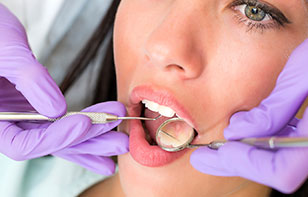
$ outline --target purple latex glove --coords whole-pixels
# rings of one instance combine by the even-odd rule
[[[15,160],[26,160],[54,153],[59,156],[79,164],[93,171],[103,174],[111,174],[114,170],[114,164],[106,156],[121,154],[128,151],[128,143],[127,136],[121,133],[107,132],[118,125],[120,121],[102,125],[92,125],[88,117],[80,115],[74,115],[58,121],[51,123],[38,124],[25,122],[14,123],[10,122],[0,121],[0,152]],[[27,41],[25,30],[18,20],[7,8],[0,4],[0,111],[36,111],[46,116],[54,118],[63,115],[66,111],[66,105],[64,97],[59,89],[44,67],[36,60],[31,51]],[[125,108],[121,103],[115,102],[109,102],[93,106],[85,111],[106,112],[121,116],[125,115]],[[96,151],[95,147],[102,148]]]
[[[303,118],[297,124],[294,117],[299,108],[307,96],[308,92],[308,39],[293,52],[281,74],[278,78],[276,86],[270,96],[261,102],[259,106],[247,112],[241,112],[234,114],[230,120],[230,125],[225,129],[224,134],[225,138],[229,140],[234,140],[249,137],[278,136],[308,136],[308,110],[306,110]],[[191,159],[191,164],[198,170],[204,173],[220,176],[240,176],[274,188],[285,193],[290,193],[294,191],[304,182],[308,175],[308,148],[282,148],[277,151],[263,150],[237,142],[229,142],[222,147],[217,151],[206,148],[201,148],[193,152]]]
[[[66,105],[64,97],[54,81],[49,74],[46,68],[41,65],[35,58],[31,51],[27,41],[27,37],[24,29],[18,20],[7,8],[0,4],[0,83],[0,111],[33,111],[34,109],[41,114],[51,117],[57,117],[63,115],[66,111]]]
[[[123,154],[128,152],[128,136],[122,132],[110,131],[122,121],[117,121],[105,124],[98,124],[92,125],[91,121],[87,116],[79,115],[73,115],[57,121],[53,123],[47,123],[41,124],[37,123],[21,122],[16,124],[8,122],[0,122],[0,152],[15,160],[23,160],[35,158],[51,154],[76,163],[94,172],[105,175],[110,175],[114,173],[115,167],[114,163],[108,156]],[[124,105],[118,102],[105,102],[90,107],[82,111],[91,112],[104,112],[120,116],[125,116],[126,111]]]
[[[82,137],[83,143],[78,143],[77,145],[71,146],[57,152],[53,153],[53,155],[57,156],[76,163],[92,171],[100,174],[109,175],[113,174],[115,169],[115,165],[113,160],[108,157],[126,153],[127,153],[129,140],[127,135],[123,133],[115,131],[109,131],[122,121],[118,121],[106,124],[97,124],[92,126],[87,133],[86,136]],[[82,111],[89,112],[105,112],[116,115],[121,116],[125,116],[126,112],[124,105],[123,105],[118,102],[104,102],[106,103],[97,104],[88,108],[87,108]]]

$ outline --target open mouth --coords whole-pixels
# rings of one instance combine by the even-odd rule
[[[162,123],[171,118],[177,116],[176,112],[180,111],[185,114],[177,105],[175,101],[166,95],[166,93],[161,94],[161,93],[154,92],[152,88],[144,87],[139,88],[135,88],[132,93],[132,97],[131,100],[132,106],[128,107],[128,111],[130,116],[140,116],[145,117],[154,118],[161,114],[163,116],[157,120],[153,121],[147,121],[133,120],[129,122],[130,144],[130,153],[134,160],[143,165],[152,167],[156,167],[165,165],[172,162],[178,158],[186,152],[185,150],[173,153],[165,151],[158,146],[155,138],[157,129]],[[172,110],[177,108],[181,110]],[[174,107],[173,109],[172,103]]]
[[[157,131],[161,124],[163,124],[167,119],[178,117],[175,112],[171,108],[164,106],[158,104],[154,102],[146,100],[142,100],[142,106],[141,115],[142,117],[153,118],[160,117],[159,119],[152,121],[142,121],[142,125],[146,135],[146,139],[149,143],[151,145],[158,145],[156,141],[156,135]]]

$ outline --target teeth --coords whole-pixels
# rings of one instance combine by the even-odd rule
[[[144,106],[152,111],[157,112],[159,112],[160,105],[154,102],[146,100],[143,100],[142,103],[146,105]]]
[[[175,113],[172,109],[166,106],[160,105],[154,102],[146,100],[142,100],[142,103],[145,104],[145,107],[152,111],[157,112],[163,116],[168,117],[173,117]]]
[[[169,117],[173,117],[175,113],[171,108],[164,106],[159,106],[159,107],[158,114],[159,112],[162,116]]]

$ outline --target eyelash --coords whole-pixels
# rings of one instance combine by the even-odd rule
[[[282,18],[271,11],[272,7],[266,4],[259,2],[255,0],[235,0],[230,6],[234,11],[239,12],[241,12],[235,8],[242,5],[251,6],[255,6],[263,10],[270,19],[271,22],[268,22],[264,23],[264,21],[257,22],[250,19],[243,13],[237,13],[235,16],[239,23],[242,23],[246,25],[248,29],[247,28],[247,32],[254,30],[259,30],[262,34],[265,30],[272,29],[280,29],[280,27],[284,27],[285,23],[289,23],[287,19],[286,18]]]

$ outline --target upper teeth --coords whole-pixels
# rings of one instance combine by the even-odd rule
[[[144,100],[142,100],[142,103],[146,105],[144,106],[152,111],[157,112],[163,116],[168,117],[173,117],[175,113],[172,109],[166,106],[160,105],[152,101]]]

